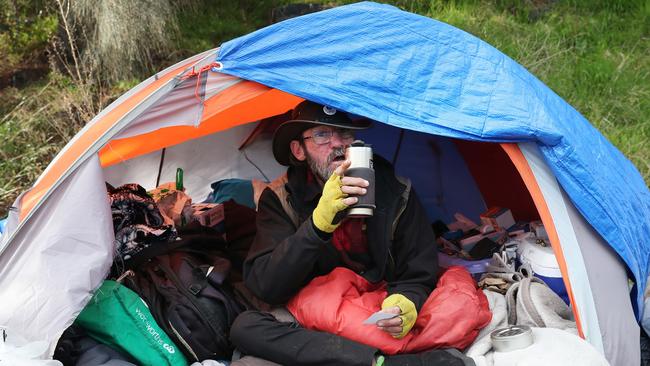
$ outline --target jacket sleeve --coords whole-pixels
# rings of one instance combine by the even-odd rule
[[[404,295],[414,303],[419,311],[431,292],[435,288],[438,270],[437,252],[434,234],[431,225],[415,191],[411,190],[405,209],[398,221],[391,251],[395,265],[395,273],[394,280],[388,283],[388,295],[396,293]]]
[[[321,238],[316,232],[310,219],[306,220],[296,229],[290,218],[284,211],[277,195],[271,190],[267,188],[262,194],[259,201],[256,225],[258,230],[244,265],[244,280],[246,285],[254,294],[267,303],[275,305],[285,303],[303,287],[313,276],[316,261],[328,245],[328,241]]]

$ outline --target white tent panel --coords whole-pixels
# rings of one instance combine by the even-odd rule
[[[111,214],[103,176],[97,155],[82,164],[77,171],[68,177],[46,201],[43,206],[32,218],[29,230],[19,231],[0,257],[0,286],[2,293],[0,312],[0,326],[7,327],[9,336],[14,332],[29,341],[50,340],[50,357],[60,335],[71,323],[106,276],[112,260],[114,238]]]
[[[275,160],[272,153],[270,136],[266,134],[261,134],[243,150],[239,150],[240,146],[256,127],[258,123],[251,123],[232,128],[224,131],[193,140],[189,142],[166,148],[160,179],[160,183],[175,181],[176,169],[182,167],[184,174],[184,185],[187,194],[192,197],[193,202],[202,202],[211,191],[210,184],[219,180],[229,178],[256,179],[264,181],[271,181],[285,172],[286,168],[278,164]],[[155,188],[162,152],[158,151],[106,168],[105,172],[108,182],[115,186],[127,183],[138,183],[148,190]]]

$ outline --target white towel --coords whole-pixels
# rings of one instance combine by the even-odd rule
[[[609,366],[607,360],[592,346],[581,338],[566,331],[554,328],[532,328],[534,343],[529,347],[509,352],[499,352],[491,351],[483,355],[472,356],[477,366],[545,366],[549,365],[560,366]]]

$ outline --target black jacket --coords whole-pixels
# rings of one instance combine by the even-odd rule
[[[299,226],[295,226],[291,217],[284,210],[278,195],[268,188],[263,192],[259,200],[257,220],[257,233],[244,265],[244,277],[247,287],[263,300],[271,304],[284,304],[314,277],[327,274],[336,267],[344,266],[339,253],[329,239],[325,240],[317,232],[312,223],[311,215],[319,200],[322,188],[315,182],[307,183],[307,167],[292,167],[288,169],[286,189],[289,202],[298,216]],[[371,282],[387,281],[389,294],[399,293],[411,299],[419,310],[435,285],[438,268],[434,234],[426,215],[414,191],[410,190],[396,178],[391,165],[376,155],[374,161],[376,188],[376,208],[373,216],[366,220],[368,247],[374,266],[362,275]]]

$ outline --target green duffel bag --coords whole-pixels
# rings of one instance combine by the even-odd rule
[[[142,365],[163,366],[187,366],[188,362],[186,358],[165,332],[158,326],[144,301],[133,291],[114,281],[106,280],[96,292],[91,300],[76,319],[76,323],[84,328],[91,337],[102,343],[128,354]]]

